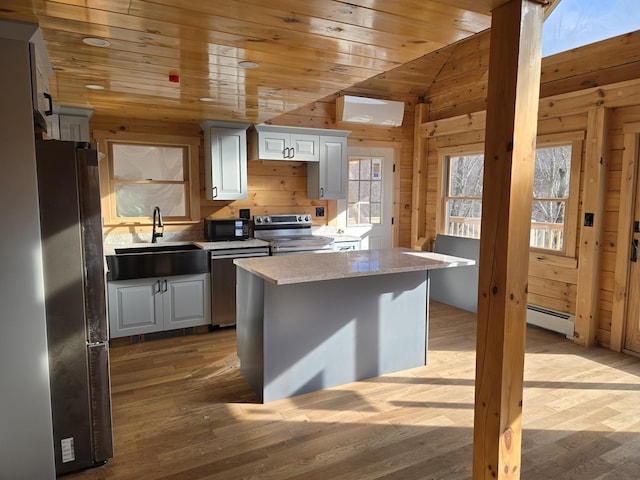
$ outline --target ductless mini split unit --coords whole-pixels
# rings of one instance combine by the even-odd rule
[[[399,126],[402,124],[404,112],[404,102],[377,99],[344,95],[336,98],[336,121],[339,122],[386,126]]]

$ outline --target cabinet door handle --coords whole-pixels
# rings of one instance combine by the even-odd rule
[[[293,147],[290,148],[291,152],[289,159],[290,158],[294,158],[295,156],[295,148]]]
[[[632,251],[630,261],[633,262],[637,262],[638,256],[638,240],[633,238],[632,243]]]
[[[156,289],[155,294],[157,294],[161,293],[161,281],[159,280],[156,281],[157,287],[157,291]]]
[[[320,189],[320,198],[324,198],[324,189],[322,186]]]
[[[217,187],[218,186],[213,186],[212,189],[212,198],[216,198],[218,196]]]
[[[163,289],[163,293],[167,292],[168,290],[168,286],[166,278],[163,282],[164,287]]]
[[[47,99],[48,103],[48,109],[43,113],[47,116],[51,116],[53,114],[52,103],[52,97],[49,93],[45,92],[44,91],[43,96]]]

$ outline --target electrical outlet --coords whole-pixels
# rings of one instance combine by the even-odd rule
[[[316,217],[324,217],[325,213],[325,211],[324,207],[316,207]]]
[[[243,219],[250,219],[250,209],[239,209],[239,217]]]

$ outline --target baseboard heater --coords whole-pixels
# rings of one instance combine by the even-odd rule
[[[569,339],[573,339],[574,329],[574,316],[564,313],[555,311],[534,305],[529,304],[527,307],[527,323],[533,325],[563,334]]]

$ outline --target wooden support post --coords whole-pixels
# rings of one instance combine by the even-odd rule
[[[597,316],[600,280],[600,244],[603,222],[608,164],[608,129],[609,109],[600,107],[589,112],[588,117],[584,177],[582,219],[579,254],[574,343],[586,346],[594,345],[598,327]]]
[[[480,244],[475,406],[473,458],[473,479],[520,479],[522,406],[530,226],[541,65],[541,42],[543,19],[543,4],[532,0],[510,0],[494,9],[492,15],[485,148],[485,157],[481,237]]]
[[[411,233],[410,245],[413,246],[417,245],[419,239],[425,235],[426,229],[426,221],[425,217],[426,203],[426,179],[427,161],[428,153],[426,147],[428,140],[420,135],[420,125],[428,120],[428,105],[423,103],[416,104],[415,113],[414,138],[413,167],[412,191]]]

